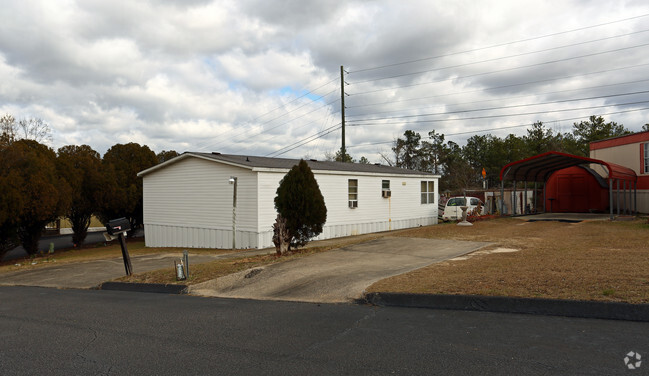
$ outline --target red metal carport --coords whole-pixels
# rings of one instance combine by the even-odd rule
[[[516,182],[532,182],[544,184],[544,191],[543,211],[546,212],[546,184],[554,172],[577,166],[594,171],[591,166],[602,166],[606,171],[605,176],[599,175],[608,182],[608,189],[610,218],[613,219],[614,211],[614,190],[617,196],[616,202],[617,214],[622,210],[624,214],[636,211],[636,203],[637,177],[634,171],[626,167],[600,160],[552,151],[514,162],[510,163],[503,167],[500,174],[501,186],[501,197],[504,197],[504,180],[510,180],[514,182],[514,208],[516,197]],[[501,199],[501,213],[503,203]],[[524,189],[525,195],[528,189]]]

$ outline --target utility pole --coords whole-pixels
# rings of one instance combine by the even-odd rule
[[[344,77],[344,70],[342,64],[340,67],[341,93],[341,117],[342,133],[341,137],[342,139],[341,154],[342,162],[346,162],[345,158],[346,154],[345,139],[345,99],[344,84],[345,86]]]

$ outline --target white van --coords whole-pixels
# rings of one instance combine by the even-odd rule
[[[462,218],[462,209],[459,207],[465,206],[465,197],[454,197],[449,199],[446,203],[444,210],[442,214],[442,219],[445,221],[454,220],[458,220]],[[479,215],[485,215],[485,208],[483,202],[479,198],[473,197],[466,197],[466,201],[468,201],[467,216],[479,206],[481,207]]]

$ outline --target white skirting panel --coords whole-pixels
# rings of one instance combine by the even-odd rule
[[[176,247],[199,248],[210,248],[227,249],[232,248],[232,230],[189,227],[145,224],[145,242],[147,247]],[[239,231],[238,229],[236,239],[236,249],[251,248],[257,248],[257,233],[249,231]]]
[[[145,224],[145,239],[147,247],[175,247],[232,249],[232,229],[217,229]],[[324,226],[322,234],[314,240],[319,240],[394,230],[438,224],[437,216],[393,221],[390,226],[388,221],[357,224],[347,224]],[[272,231],[258,233],[250,231],[237,231],[236,248],[261,248],[272,247]]]
[[[425,217],[420,218],[392,221],[392,224],[386,221],[380,222],[373,222],[358,224],[325,225],[322,233],[314,240],[320,240],[371,233],[379,232],[424,226],[433,225],[438,223],[437,217]],[[260,248],[272,247],[272,230],[259,234],[259,240]]]

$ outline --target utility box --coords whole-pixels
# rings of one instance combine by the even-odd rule
[[[126,218],[117,218],[119,219],[110,220],[106,226],[107,231],[109,235],[117,235],[124,232],[131,230],[130,221]]]

